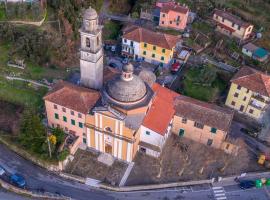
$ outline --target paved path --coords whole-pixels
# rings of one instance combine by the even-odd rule
[[[59,193],[77,200],[112,200],[110,199],[119,200],[157,200],[155,199],[164,200],[192,200],[205,200],[214,199],[213,191],[211,186],[207,184],[190,187],[185,187],[164,189],[147,191],[126,192],[120,193],[106,191],[97,189],[75,182],[61,178],[35,165],[12,152],[6,147],[0,144],[0,165],[2,165],[10,172],[17,172],[25,176],[27,183],[27,188],[32,190],[43,189],[46,191],[53,193]],[[252,200],[256,199],[261,200],[269,200],[269,188],[260,189],[242,190],[235,184],[234,185],[223,186],[227,200]],[[25,200],[14,195],[4,193],[0,191],[0,199]],[[11,195],[11,198],[6,198],[6,195]]]
[[[18,77],[14,77],[6,76],[6,79],[11,80],[17,80],[31,83],[38,86],[45,87],[49,89],[52,87],[41,83],[39,83],[39,82],[27,79],[25,79]]]

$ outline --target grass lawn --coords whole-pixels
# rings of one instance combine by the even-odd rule
[[[183,94],[191,97],[196,99],[208,102],[213,102],[218,96],[221,92],[225,90],[226,86],[226,84],[224,81],[217,77],[212,83],[211,86],[204,86],[200,84],[196,84],[189,78],[187,77],[195,77],[199,75],[198,71],[196,70],[190,69],[187,73],[184,82],[184,89]]]
[[[5,101],[24,106],[29,106],[37,108],[41,106],[43,103],[42,97],[46,94],[47,90],[46,88],[35,89],[28,85],[27,83],[19,81],[9,81],[5,79],[0,77],[0,100],[1,100]]]

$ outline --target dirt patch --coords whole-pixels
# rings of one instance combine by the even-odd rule
[[[19,120],[21,116],[23,109],[23,107],[6,102],[2,101],[0,101],[0,131],[2,131],[10,133],[17,133],[19,128]]]
[[[66,172],[69,173],[83,177],[93,178],[113,185],[119,185],[120,182],[122,177],[123,176],[128,165],[127,163],[117,160],[115,160],[112,166],[108,166],[102,163],[98,162],[97,158],[100,154],[100,153],[93,151],[88,150],[86,151],[79,149],[78,149],[75,155],[75,156],[74,160],[70,163],[69,164],[66,169]]]
[[[155,159],[140,153],[137,154],[135,160],[135,165],[127,181],[127,185],[162,183],[193,180],[208,179],[212,177],[225,176],[246,172],[263,170],[264,168],[257,164],[257,158],[250,152],[242,141],[238,141],[238,145],[241,147],[238,156],[229,155],[220,150],[212,148],[185,138],[180,138],[176,135],[172,135],[168,139],[165,145],[160,159]]]

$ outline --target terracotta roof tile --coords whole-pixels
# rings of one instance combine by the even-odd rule
[[[186,118],[190,120],[195,121],[202,124],[222,130],[227,132],[229,130],[233,117],[233,111],[227,108],[223,108],[213,104],[211,104],[194,99],[189,97],[183,96],[181,95],[175,99],[175,111],[176,111],[175,115]]]
[[[180,39],[180,37],[172,35],[156,32],[140,27],[135,26],[131,26],[124,29],[123,32],[124,33],[123,38],[134,41],[139,42],[143,42],[161,47],[167,49],[171,49],[176,46],[176,44]]]
[[[268,97],[270,97],[270,76],[265,74],[261,72],[246,66],[244,66],[239,70],[231,80],[231,82],[246,88],[252,91]]]
[[[226,11],[215,9],[214,14],[215,14],[223,18],[240,26],[243,27],[247,28],[248,27],[252,24],[245,22],[238,17]]]
[[[169,13],[171,11],[178,12],[176,13],[181,13],[185,14],[188,13],[189,9],[186,7],[180,5],[174,4],[176,5],[165,5],[161,8],[160,12],[165,13]]]
[[[79,112],[86,114],[96,103],[100,97],[100,93],[99,92],[95,90],[89,89],[69,83],[68,82],[60,81],[54,87],[43,99],[62,106],[73,110]]]
[[[179,96],[180,95],[156,83],[154,83],[152,87],[152,88],[156,94],[156,95],[153,100],[151,107],[147,113],[142,125],[164,136],[175,112],[173,106],[173,102],[175,97]]]

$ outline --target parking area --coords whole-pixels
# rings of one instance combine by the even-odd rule
[[[114,185],[119,185],[121,179],[125,172],[128,165],[127,163],[119,160],[115,159],[112,165],[110,166],[105,165],[105,164],[98,161],[98,156],[101,154],[97,152],[92,150],[84,150],[78,149],[74,157],[74,160],[70,163],[68,165],[65,170],[68,173],[79,176],[84,177],[100,180],[100,181]]]

